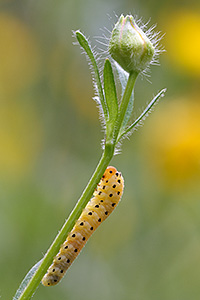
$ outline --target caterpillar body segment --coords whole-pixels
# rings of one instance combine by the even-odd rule
[[[45,286],[52,286],[57,284],[61,280],[65,273],[71,265],[82,249],[91,235],[103,221],[107,218],[117,205],[122,197],[124,185],[124,181],[122,175],[113,167],[109,166],[106,170],[97,187],[94,192],[93,196],[84,209],[82,213],[69,234],[66,240],[61,247],[59,252],[54,259],[52,264],[45,275],[42,280],[42,284]]]

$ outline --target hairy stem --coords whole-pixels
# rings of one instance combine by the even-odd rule
[[[88,184],[82,194],[79,200],[73,210],[56,237],[43,259],[40,265],[27,286],[19,298],[19,300],[28,300],[31,298],[40,282],[46,271],[49,266],[52,262],[53,257],[57,254],[61,245],[65,240],[68,234],[71,230],[82,212],[82,211],[91,197],[104,172],[113,156],[114,152],[114,146],[109,144],[105,144],[105,149],[101,158]]]

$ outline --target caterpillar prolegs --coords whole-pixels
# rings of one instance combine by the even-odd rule
[[[42,284],[45,286],[51,286],[57,284],[61,280],[65,273],[78,255],[86,243],[89,238],[92,234],[97,228],[111,213],[120,201],[123,191],[124,185],[124,181],[122,175],[117,171],[115,167],[108,166],[106,170],[97,187],[91,199],[86,206],[83,211],[79,218],[75,224],[72,230],[68,235],[67,239],[61,247],[59,252],[54,259],[52,264],[45,275],[42,280]]]

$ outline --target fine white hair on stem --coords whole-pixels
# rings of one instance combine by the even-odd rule
[[[107,133],[107,126],[109,119],[109,113],[103,85],[105,79],[103,80],[105,58],[109,58],[112,63],[114,70],[115,62],[109,52],[109,45],[112,32],[105,27],[101,30],[103,35],[94,37],[101,47],[91,47],[89,40],[79,31],[74,32],[75,35],[82,49],[82,53],[86,55],[89,65],[91,71],[92,79],[95,95],[93,98],[96,102],[99,109],[99,113],[100,119],[104,133]],[[131,135],[133,131],[143,124],[143,122],[152,110],[154,106],[165,91],[161,90],[147,106],[140,115],[132,124],[129,124],[132,112],[134,98],[133,97],[129,99],[131,104],[127,108],[121,129],[119,132],[115,154],[119,154],[120,150],[121,141]],[[164,51],[160,45],[161,33],[155,31],[156,25],[153,25],[149,27],[150,19],[145,23],[136,16],[132,22],[138,26],[145,34],[152,44],[151,46],[154,51],[151,61],[146,64],[147,65],[145,69],[140,68],[140,75],[148,80],[150,64],[159,65],[158,58],[159,54]],[[114,72],[115,82],[117,77],[122,89],[121,91],[123,94],[127,81],[127,76],[122,76]],[[104,147],[105,143],[106,135],[102,142],[102,147]],[[123,99],[122,93],[118,99]],[[134,47],[133,45],[132,53],[134,54]],[[120,74],[124,72],[127,73],[121,69]],[[118,105],[120,105],[120,101],[118,100]],[[133,16],[126,16],[129,18]]]

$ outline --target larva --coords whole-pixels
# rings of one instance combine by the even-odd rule
[[[124,185],[124,181],[122,175],[117,171],[115,167],[109,166],[106,170],[97,187],[93,195],[93,196],[84,209],[82,213],[72,229],[63,245],[61,247],[59,252],[54,259],[52,264],[45,275],[42,280],[42,284],[45,286],[52,286],[56,284],[61,280],[65,273],[78,255],[86,243],[89,238],[92,234],[97,228],[112,212],[119,202],[122,196]]]

